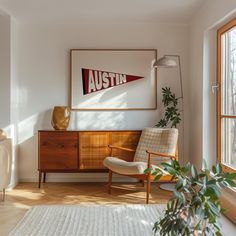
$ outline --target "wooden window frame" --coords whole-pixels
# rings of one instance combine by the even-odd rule
[[[230,30],[232,28],[236,26],[236,18],[233,19],[221,27],[217,32],[217,81],[218,85],[217,104],[217,156],[218,162],[222,164],[222,167],[224,171],[231,172],[236,172],[236,169],[226,165],[222,162],[223,157],[222,156],[222,121],[224,118],[231,119],[236,119],[236,115],[231,115],[223,114],[222,109],[222,83],[223,85],[222,76],[222,41],[221,39],[223,34]]]

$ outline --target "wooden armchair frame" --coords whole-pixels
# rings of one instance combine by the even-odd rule
[[[111,194],[112,174],[115,173],[121,175],[127,176],[133,178],[139,179],[143,184],[144,187],[144,181],[146,181],[147,182],[146,187],[146,204],[150,203],[149,202],[149,199],[151,183],[154,179],[154,178],[150,173],[146,174],[128,175],[117,173],[109,169],[108,191],[109,194]],[[163,153],[155,152],[147,150],[146,149],[147,156],[148,154],[147,163],[147,168],[150,168],[151,166],[151,158],[157,156],[167,158],[176,159],[177,161],[178,157],[178,144],[176,147],[176,151],[175,155],[171,155]],[[112,151],[113,149],[117,149],[129,152],[136,152],[136,150],[131,149],[122,147],[114,146],[109,146],[111,145],[107,146],[110,148],[110,156],[112,156]],[[164,176],[159,180],[168,182],[170,181],[172,176],[168,175],[166,176]]]

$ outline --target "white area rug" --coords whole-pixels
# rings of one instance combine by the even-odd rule
[[[73,205],[75,206],[65,205],[61,206],[57,205],[52,205],[50,206],[38,206],[32,207],[9,235],[12,236],[85,236],[149,236],[153,235],[152,228],[157,219],[162,215],[166,205],[108,205],[104,206],[97,205],[85,206]]]

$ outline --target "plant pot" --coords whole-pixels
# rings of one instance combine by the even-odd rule
[[[52,118],[51,123],[54,129],[57,130],[65,130],[67,129],[69,125],[70,117],[71,112],[69,107],[65,106],[55,106],[53,110]]]

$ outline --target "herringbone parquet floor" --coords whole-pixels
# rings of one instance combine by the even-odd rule
[[[30,207],[35,205],[56,204],[81,204],[85,205],[90,204],[145,204],[145,188],[139,183],[125,184],[115,183],[113,186],[111,195],[107,194],[107,187],[106,183],[48,183],[42,184],[41,190],[37,188],[37,183],[20,183],[14,190],[6,192],[6,197],[5,202],[0,202],[0,236],[5,236],[16,224],[23,216]],[[153,183],[151,190],[151,196],[150,203],[166,203],[173,193],[159,189],[159,184]]]

